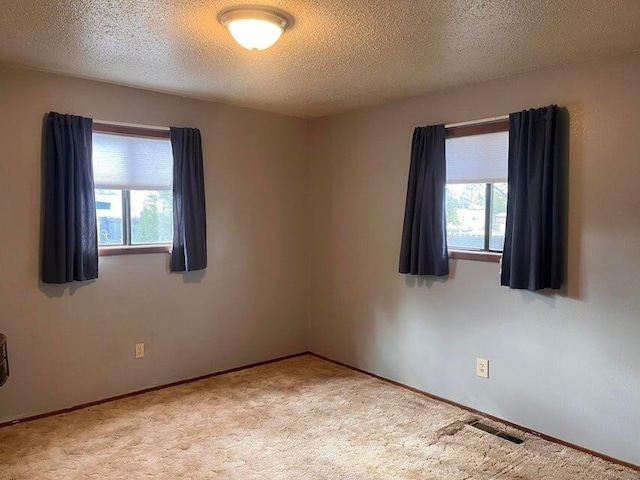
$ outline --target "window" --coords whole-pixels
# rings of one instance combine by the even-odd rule
[[[450,249],[480,252],[502,252],[503,248],[506,222],[507,188],[507,170],[509,135],[507,121],[498,123],[449,128],[447,132],[446,146],[447,176],[446,196],[447,242]],[[498,255],[492,257],[499,261]]]
[[[133,128],[99,124],[94,124],[93,139],[93,159],[98,235],[98,243],[101,254],[112,254],[166,251],[173,238],[173,195],[172,191],[173,163],[172,149],[168,131]]]

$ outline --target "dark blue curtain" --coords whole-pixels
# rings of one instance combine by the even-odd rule
[[[203,161],[200,130],[196,129],[171,127],[170,132],[174,162],[173,171],[173,199],[174,233],[170,267],[172,272],[192,271],[205,269],[207,264],[206,218]]]
[[[92,160],[92,119],[50,112],[45,119],[43,253],[42,260],[42,282],[57,284],[94,279],[98,277],[98,253],[95,199]]]
[[[446,236],[445,203],[446,173],[445,140],[446,134],[444,125],[419,127],[414,130],[411,157],[399,267],[399,272],[420,275],[446,276],[449,272],[449,266]]]
[[[501,284],[516,289],[538,290],[546,288],[560,289],[563,280],[564,250],[564,183],[565,161],[559,149],[558,107],[552,106],[514,113],[509,116],[508,196],[505,242],[502,263]]]

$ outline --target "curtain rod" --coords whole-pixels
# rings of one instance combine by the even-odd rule
[[[475,120],[456,123],[446,124],[445,128],[464,126],[488,123],[506,120],[508,121],[509,115],[502,115],[504,116],[499,116],[486,118]]]
[[[162,126],[146,125],[131,123],[120,122],[103,120],[97,119],[93,119],[94,123],[127,127],[144,129],[151,130],[168,131],[171,129],[168,127]]]

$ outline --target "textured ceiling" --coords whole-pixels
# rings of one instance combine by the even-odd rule
[[[236,44],[215,17],[222,10],[242,2],[223,0],[0,0],[0,61],[104,81],[301,116],[326,115],[453,86],[466,84],[557,64],[579,61],[640,49],[640,0],[314,0],[266,0],[258,3],[286,10],[295,18],[295,24],[274,47],[262,52],[246,51]]]

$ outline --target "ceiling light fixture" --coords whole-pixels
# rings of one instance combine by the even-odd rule
[[[254,7],[250,8],[241,8],[226,10],[219,15],[219,21],[228,29],[235,40],[242,46],[250,50],[263,50],[275,44],[289,24],[286,18],[282,15],[271,9],[259,7]]]

